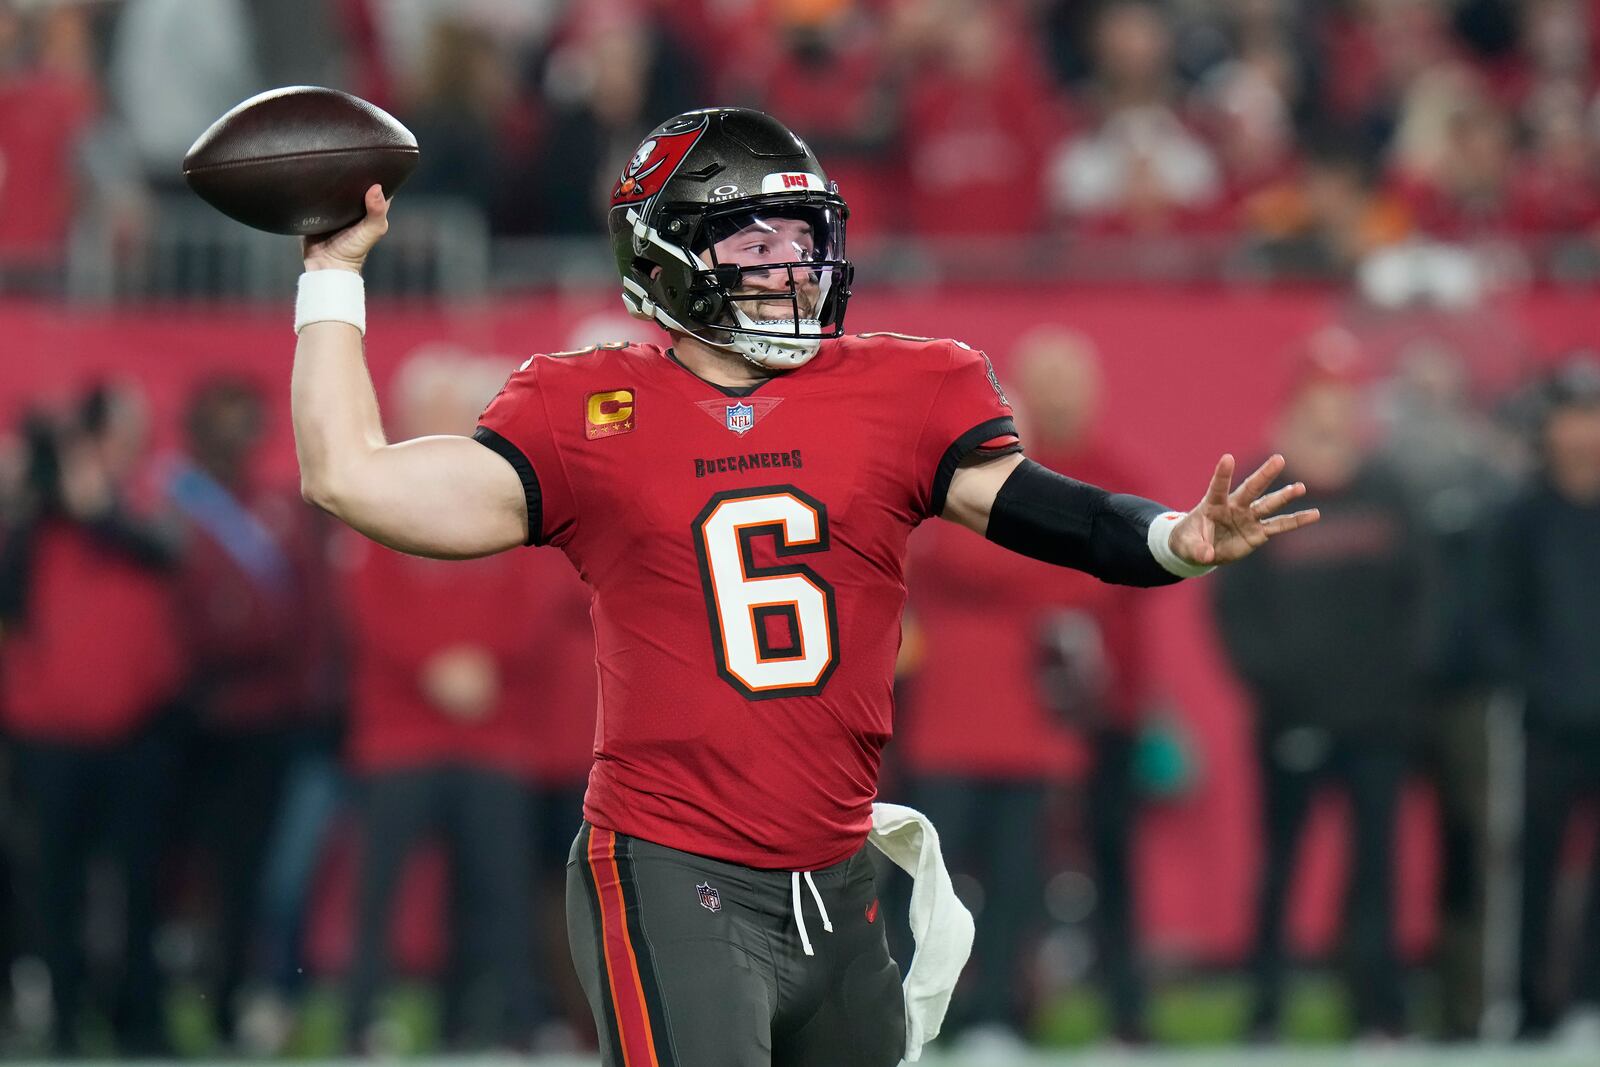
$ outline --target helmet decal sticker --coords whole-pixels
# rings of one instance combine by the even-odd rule
[[[671,178],[705,130],[705,122],[683,133],[661,135],[647,139],[639,146],[613,189],[611,201],[613,206],[644,201],[658,194]]]
[[[637,150],[624,173],[624,177],[638,178],[641,171],[655,150],[658,142],[654,137],[646,140]]]
[[[820,191],[827,191],[828,186],[819,176],[806,172],[784,172],[768,174],[763,179],[761,190],[763,194],[770,193],[811,190]]]

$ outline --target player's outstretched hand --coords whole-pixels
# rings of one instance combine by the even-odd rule
[[[1223,564],[1242,559],[1271,538],[1319,521],[1321,512],[1314,508],[1277,516],[1276,512],[1305,493],[1304,483],[1294,483],[1269,493],[1264,492],[1283,470],[1286,462],[1281,454],[1275,454],[1230,493],[1236,461],[1230,453],[1220,458],[1204,498],[1172,530],[1170,547],[1179,558],[1198,565]]]
[[[387,217],[390,201],[384,198],[381,185],[373,184],[366,192],[364,201],[367,213],[364,218],[341,230],[328,234],[302,238],[302,253],[306,270],[331,269],[342,269],[359,272],[370,250],[388,230]]]

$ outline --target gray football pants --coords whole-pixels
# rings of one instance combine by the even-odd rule
[[[584,824],[568,860],[568,927],[573,959],[595,1017],[604,1067],[893,1067],[900,1061],[906,1035],[900,971],[887,951],[875,877],[866,847],[834,866],[805,875],[754,869],[690,854]]]

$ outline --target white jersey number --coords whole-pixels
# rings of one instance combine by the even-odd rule
[[[754,548],[757,539],[772,538],[773,554],[780,559],[828,551],[829,544],[826,507],[790,485],[716,493],[695,520],[692,529],[706,599],[719,675],[748,699],[767,699],[820,693],[838,662],[838,630],[834,591],[828,583],[802,562],[756,566]]]

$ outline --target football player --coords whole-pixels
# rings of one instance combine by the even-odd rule
[[[853,272],[843,246],[847,208],[810,149],[776,119],[750,110],[716,107],[670,118],[642,143],[613,188],[609,226],[627,308],[666,330],[671,344],[617,344],[528,359],[483,414],[476,435],[386,442],[363,355],[362,260],[386,230],[388,205],[374,185],[363,221],[304,247],[292,389],[294,425],[305,496],[374,540],[428,557],[473,557],[527,544],[559,547],[591,588],[601,696],[584,822],[569,859],[569,935],[609,1065],[894,1065],[907,1042],[899,974],[887,952],[866,854],[881,751],[891,732],[891,676],[900,634],[906,535],[929,517],[957,522],[1012,550],[1128,585],[1162,585],[1242,557],[1271,537],[1316,520],[1316,512],[1277,514],[1303,487],[1266,490],[1283,465],[1276,456],[1230,491],[1235,461],[1223,455],[1199,504],[1186,513],[1075,481],[1026,459],[989,359],[957,341],[842,332]]]

